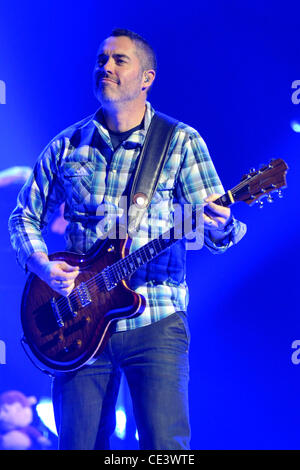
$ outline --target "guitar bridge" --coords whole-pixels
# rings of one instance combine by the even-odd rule
[[[55,318],[57,324],[60,328],[64,326],[64,322],[61,314],[60,313],[57,303],[54,297],[50,299],[50,301]]]

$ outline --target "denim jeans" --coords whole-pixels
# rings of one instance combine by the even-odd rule
[[[112,334],[105,349],[93,364],[86,366],[75,372],[64,374],[55,378],[53,384],[53,399],[56,423],[59,435],[59,449],[78,450],[109,449],[109,439],[115,428],[115,408],[122,372],[125,373],[131,395],[134,415],[138,431],[140,449],[157,449],[162,450],[189,449],[190,432],[188,400],[189,364],[188,356],[190,336],[185,312],[176,312],[161,320],[150,325],[127,331]]]

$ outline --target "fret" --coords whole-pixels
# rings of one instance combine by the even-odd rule
[[[142,261],[143,264],[147,262],[148,260],[147,255],[146,257],[146,252],[144,246],[140,248],[140,254]]]
[[[146,247],[144,247],[147,258],[147,260],[151,260],[153,257],[153,249],[151,249],[151,245],[150,247],[148,243],[147,245],[144,246]]]
[[[229,196],[228,198],[227,193],[226,193],[219,198],[214,201],[213,202],[221,206],[225,207],[230,204],[226,204],[229,202]]]
[[[131,273],[131,268],[130,264],[127,259],[126,257],[124,260],[123,258],[123,263],[124,263],[126,267],[127,275],[130,275]]]
[[[146,244],[143,248],[143,252],[146,259],[146,262],[151,260],[151,257],[148,255],[150,255],[148,249],[147,250],[147,246]]]
[[[139,268],[139,263],[136,257],[136,252],[135,252],[131,254],[130,257],[134,265],[135,270],[136,269]]]
[[[121,261],[123,260],[121,260],[117,262],[110,267],[112,271],[114,278],[114,279],[116,282],[120,281],[123,277],[123,272],[121,268]]]
[[[136,253],[135,251],[135,258],[138,264],[138,267],[140,267],[143,263],[141,256],[140,249],[139,250],[138,249]]]
[[[163,250],[164,248],[164,240],[162,238],[158,238],[157,240],[157,244],[159,249],[159,252]]]
[[[149,251],[152,257],[156,256],[157,254],[156,247],[155,249],[155,245],[152,240],[149,245]]]
[[[120,272],[117,265],[116,264],[111,266],[110,267],[110,274],[112,281],[112,282],[116,283],[123,277],[120,274]]]
[[[129,267],[130,273],[133,273],[135,269],[135,265],[134,260],[132,255],[130,255],[125,259],[127,259],[127,263]]]
[[[96,285],[100,292],[105,290],[105,285],[102,271],[101,273],[98,273],[94,278]]]
[[[122,278],[127,277],[127,270],[125,265],[124,260],[122,260],[119,266],[120,266],[120,269],[122,274]]]
[[[228,191],[225,193],[220,197],[214,201],[213,201],[214,203],[224,207],[227,207],[231,205],[235,202],[233,195],[235,188],[234,188],[230,191]]]

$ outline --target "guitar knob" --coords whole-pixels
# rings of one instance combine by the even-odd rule
[[[274,202],[273,201],[273,199],[271,195],[269,194],[267,198],[267,201],[270,203]]]
[[[260,200],[259,202],[259,200],[255,202],[257,203],[255,204],[259,204],[258,205],[261,210],[263,207],[263,201]]]
[[[254,173],[256,171],[255,168],[250,168],[250,173]]]

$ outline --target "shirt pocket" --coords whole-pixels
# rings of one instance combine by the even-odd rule
[[[89,201],[92,191],[93,181],[95,174],[95,163],[91,162],[65,162],[62,168],[61,173],[68,197],[71,203],[75,203],[77,204]]]
[[[157,184],[156,190],[153,195],[152,202],[154,204],[159,204],[162,211],[170,211],[170,203],[173,198],[175,183],[176,173],[173,169],[168,171],[165,168],[159,179],[158,186]]]

